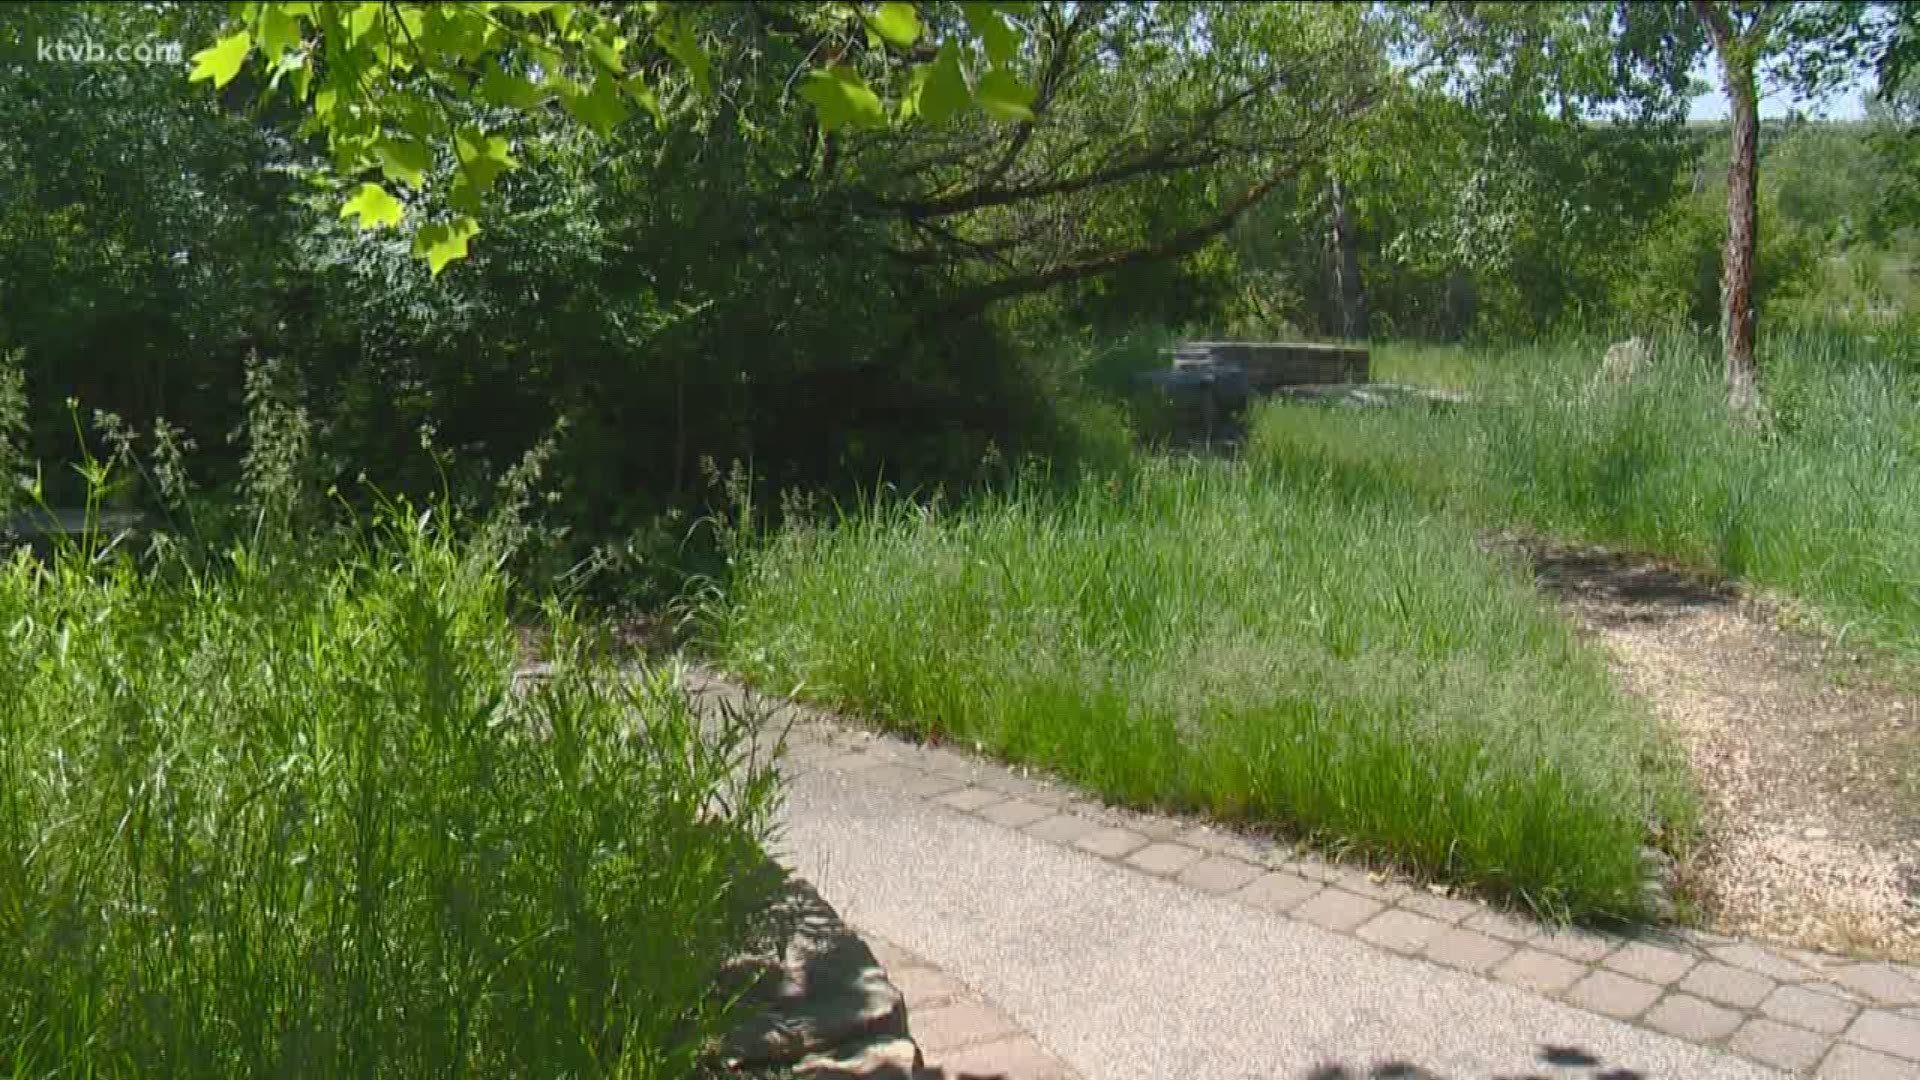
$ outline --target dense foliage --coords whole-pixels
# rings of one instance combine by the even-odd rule
[[[602,6],[457,4],[422,24],[424,53],[401,47],[417,5],[359,5],[309,17],[299,4],[206,5],[8,4],[0,7],[0,348],[22,371],[31,458],[58,462],[76,450],[68,398],[185,445],[196,485],[216,496],[245,475],[233,432],[248,405],[249,365],[310,427],[316,479],[484,499],[484,480],[550,435],[563,555],[676,550],[709,461],[746,463],[771,488],[968,480],[984,458],[1110,456],[1126,439],[1117,412],[1091,391],[1158,357],[1108,355],[1102,344],[1143,326],[1183,326],[1205,335],[1525,337],[1577,325],[1632,331],[1715,323],[1724,222],[1725,132],[1683,123],[1687,66],[1702,46],[1683,9],[1641,4],[1621,23],[1606,5],[848,4],[813,17],[775,5],[666,5],[616,15]],[[1910,114],[1895,96],[1862,123],[1769,122],[1762,137],[1759,295],[1770,317],[1896,328],[1910,309]],[[35,49],[43,42],[183,42],[176,63],[45,62]],[[853,123],[809,91],[841,47],[882,110]],[[334,48],[384,80],[347,115],[316,116]],[[469,216],[482,239],[436,272],[416,255],[420,227]],[[931,90],[952,45],[972,105]],[[42,477],[56,502],[76,497],[78,481],[56,468]],[[619,109],[582,105],[624,71]],[[369,182],[394,199],[341,215]],[[443,453],[416,453],[424,430]],[[1855,42],[1856,66],[1880,55]]]

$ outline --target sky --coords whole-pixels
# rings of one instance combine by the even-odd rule
[[[1798,108],[1811,117],[1844,120],[1856,120],[1864,117],[1866,97],[1869,87],[1862,85],[1851,86],[1827,99],[1815,101],[1800,98],[1785,87],[1768,87],[1763,80],[1760,114],[1763,119],[1785,116],[1791,108]],[[1718,72],[1703,63],[1693,73],[1698,80],[1715,87],[1712,91],[1693,98],[1689,119],[1696,121],[1724,120],[1728,114],[1728,101],[1718,87]]]

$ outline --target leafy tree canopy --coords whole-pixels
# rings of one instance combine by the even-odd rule
[[[663,128],[680,117],[685,101],[717,93],[710,54],[714,24],[699,6],[646,0],[633,4],[538,2],[369,2],[249,2],[232,4],[229,21],[212,44],[194,54],[191,78],[223,89],[250,72],[249,87],[263,100],[289,102],[304,118],[303,132],[324,137],[342,191],[339,213],[370,229],[399,228],[412,232],[414,252],[438,271],[465,255],[479,228],[477,212],[500,176],[520,166],[510,127],[516,119],[543,124],[568,119],[604,135],[638,111]],[[821,129],[883,127],[916,119],[938,124],[974,107],[1001,120],[1030,120],[1032,94],[1023,78],[1028,3],[996,0],[926,5],[890,0],[879,4],[783,2],[746,5],[755,37],[783,39],[804,57],[785,84],[815,109]]]

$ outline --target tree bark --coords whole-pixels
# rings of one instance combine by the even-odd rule
[[[1329,240],[1333,264],[1334,298],[1338,319],[1338,330],[1342,338],[1350,341],[1367,339],[1370,334],[1368,303],[1360,273],[1357,245],[1347,208],[1344,186],[1337,175],[1330,179],[1331,224]]]
[[[1754,414],[1760,403],[1754,350],[1757,318],[1753,303],[1754,262],[1757,245],[1757,96],[1752,42],[1736,30],[1726,12],[1710,0],[1694,0],[1695,10],[1706,27],[1722,69],[1723,85],[1730,107],[1730,158],[1728,178],[1728,229],[1722,273],[1722,331],[1729,406],[1744,417]]]

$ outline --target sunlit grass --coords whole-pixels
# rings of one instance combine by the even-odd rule
[[[1087,480],[1063,495],[1030,484],[962,510],[940,513],[893,501],[865,507],[828,527],[784,531],[747,556],[727,598],[709,610],[714,645],[726,663],[761,682],[850,706],[888,726],[980,743],[1014,760],[1050,767],[1107,796],[1130,803],[1187,807],[1353,845],[1554,913],[1631,915],[1639,908],[1643,843],[1682,840],[1691,818],[1688,792],[1646,719],[1612,690],[1602,661],[1547,609],[1519,573],[1479,552],[1468,529],[1406,501],[1357,501],[1275,470],[1214,462],[1151,462],[1127,480]]]
[[[1810,602],[1837,631],[1920,655],[1920,377],[1885,354],[1886,347],[1858,337],[1806,334],[1775,337],[1763,359],[1775,423],[1769,431],[1730,421],[1712,342],[1662,342],[1648,377],[1631,387],[1590,386],[1604,343],[1482,353],[1470,365],[1480,371],[1481,400],[1469,408],[1361,413],[1272,404],[1254,423],[1253,452],[1268,468],[1452,514],[1485,527],[1522,527],[1575,540],[1611,544],[1690,563]]]
[[[410,515],[397,515],[365,546],[334,564],[289,563],[241,550],[226,569],[142,573],[123,563],[100,566],[74,555],[46,568],[23,554],[0,573],[0,1074],[23,1077],[694,1076],[727,1012],[714,980],[749,939],[766,885],[760,849],[772,793],[765,772],[737,773],[738,730],[703,730],[664,671],[635,684],[606,670],[583,635],[558,634],[552,678],[518,691],[510,683],[515,641],[494,562]]]

